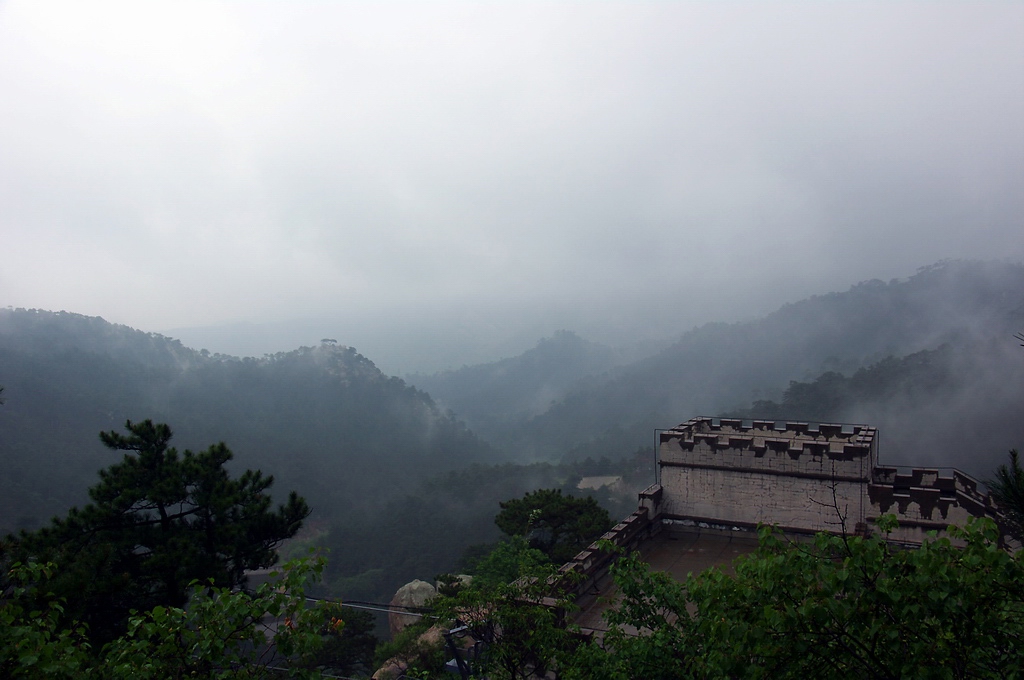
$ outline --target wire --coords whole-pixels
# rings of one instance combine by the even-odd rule
[[[331,675],[318,670],[320,677],[337,679],[342,680],[366,680],[364,679],[354,678],[346,676]],[[271,670],[276,670],[289,672],[291,669],[279,666],[264,666],[262,667]]]
[[[328,602],[351,608],[356,609],[422,617],[434,610],[429,607],[407,607],[400,605],[396,605],[359,601],[349,601],[337,600],[329,598],[316,598],[307,596],[305,599],[312,602]]]

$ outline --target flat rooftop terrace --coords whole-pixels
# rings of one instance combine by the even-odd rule
[[[681,583],[691,573],[695,574],[714,566],[722,567],[727,573],[732,573],[732,563],[737,557],[754,552],[758,546],[757,533],[745,531],[727,531],[676,526],[666,527],[653,538],[641,545],[640,554],[653,570],[667,573]],[[595,592],[591,591],[577,601],[581,608],[574,619],[581,628],[599,632],[607,629],[601,614],[618,600],[618,592],[610,576],[606,574],[596,584]]]

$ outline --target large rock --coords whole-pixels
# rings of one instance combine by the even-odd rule
[[[371,680],[393,680],[397,678],[408,677],[403,674],[408,670],[416,655],[408,656],[403,652],[399,654],[389,659],[371,676]],[[416,639],[419,647],[441,648],[445,643],[443,635],[445,630],[438,626],[433,626]]]
[[[390,603],[392,607],[424,607],[437,593],[435,587],[429,583],[417,579],[404,585],[398,590]],[[389,625],[390,631],[393,636],[420,618],[419,616],[398,613],[392,610],[389,614]]]

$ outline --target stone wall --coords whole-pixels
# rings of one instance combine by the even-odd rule
[[[876,467],[868,490],[871,503],[866,521],[872,523],[883,514],[896,514],[900,525],[891,536],[892,540],[905,543],[920,543],[929,531],[944,531],[950,524],[963,525],[971,517],[988,517],[999,522],[1002,514],[989,495],[980,491],[976,480],[957,470],[915,469],[904,471],[890,467]]]
[[[651,516],[664,521],[692,521],[711,525],[750,528],[762,523],[775,525],[792,532],[844,531],[867,532],[882,514],[896,514],[900,525],[890,538],[898,543],[920,544],[929,530],[943,531],[951,524],[964,524],[968,518],[986,516],[998,520],[999,512],[991,498],[979,490],[979,482],[956,470],[914,469],[907,471],[877,465],[877,430],[865,425],[813,424],[798,422],[748,421],[701,417],[660,433],[658,470],[661,489],[657,500],[641,498],[641,508],[649,504]]]
[[[659,511],[664,519],[691,519],[710,523],[752,527],[760,523],[773,524],[792,531],[840,531],[841,516],[846,519],[850,530],[868,514],[868,485],[877,455],[874,427],[817,424],[697,418],[660,434],[659,469],[663,496]]]
[[[559,583],[571,585],[564,591],[579,603],[587,601],[588,594],[597,593],[596,583],[605,577],[610,563],[621,554],[613,550],[606,550],[599,546],[599,541],[607,541],[625,553],[637,550],[640,545],[660,530],[661,526],[660,522],[653,522],[654,511],[661,494],[660,488],[655,485],[640,493],[640,507],[629,516],[620,522],[559,569],[560,576]]]

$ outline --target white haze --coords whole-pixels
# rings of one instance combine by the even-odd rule
[[[664,336],[706,321],[747,319],[809,294],[843,289],[862,279],[903,277],[942,258],[1024,258],[1024,3],[491,2],[487,3],[96,3],[2,2],[0,17],[0,305],[65,309],[179,337],[187,344],[230,353],[263,354],[331,338],[355,346],[389,372],[432,370],[516,353],[561,327],[607,343]]]

